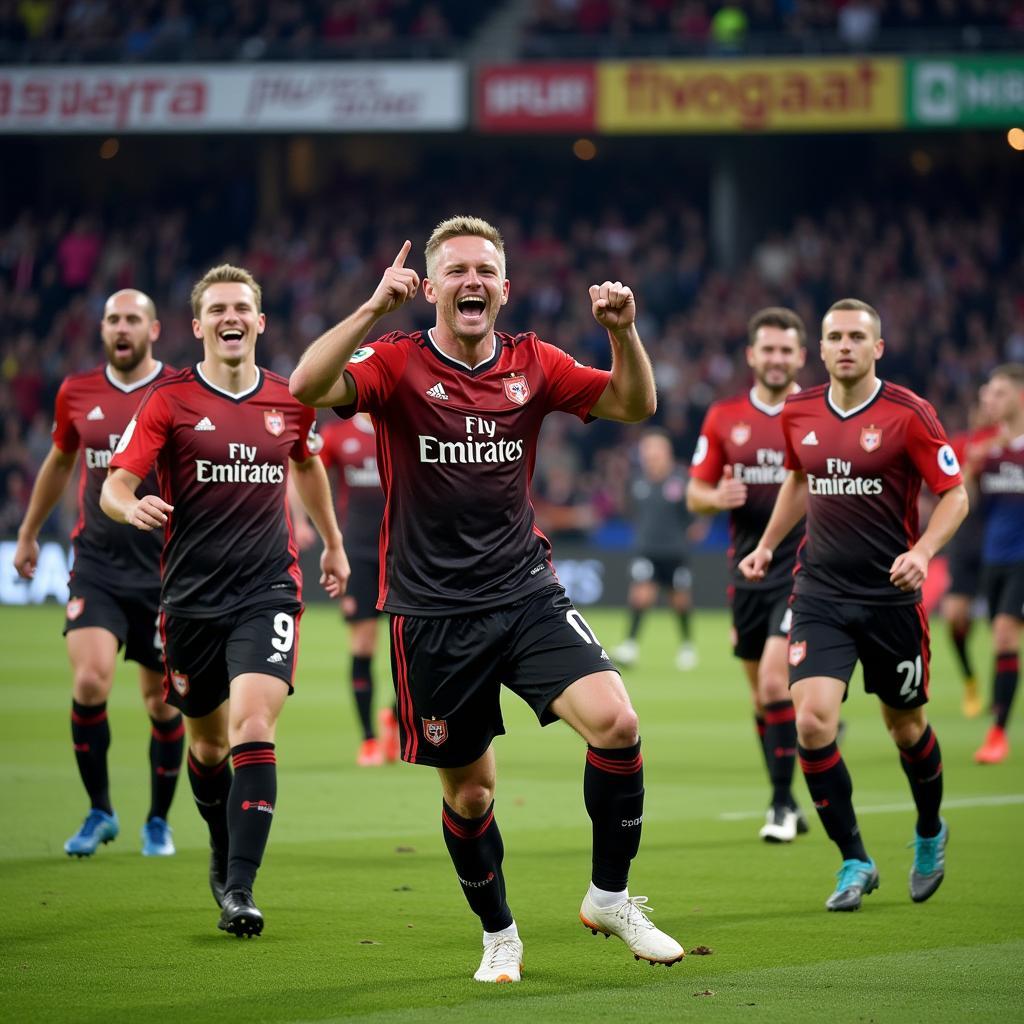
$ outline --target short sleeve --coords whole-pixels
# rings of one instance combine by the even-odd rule
[[[124,469],[141,478],[146,478],[171,432],[171,415],[165,399],[161,392],[150,388],[123,432],[110,463],[110,469]]]
[[[784,465],[785,469],[802,472],[803,466],[797,453],[793,440],[794,425],[792,421],[793,415],[785,404],[781,413],[781,426],[783,435],[785,450]]]
[[[573,414],[585,421],[590,415],[590,411],[604,392],[611,378],[610,372],[582,365],[567,353],[557,347],[537,339],[538,354],[546,379],[546,405],[549,410],[558,410]]]
[[[939,495],[963,483],[959,460],[932,406],[922,399],[919,409],[909,416],[906,444],[908,455],[932,492]]]
[[[711,484],[717,484],[722,474],[726,459],[726,455],[721,439],[718,424],[718,411],[714,405],[707,411],[690,464],[690,477]]]
[[[80,436],[74,424],[71,412],[68,391],[68,384],[66,379],[61,385],[58,391],[55,404],[54,419],[51,432],[54,445],[62,452],[66,454],[77,452],[80,444]]]
[[[309,407],[297,404],[300,414],[299,435],[289,454],[292,461],[299,463],[304,462],[321,452],[324,446],[324,439],[317,431],[315,410]]]
[[[356,389],[356,400],[349,405],[332,407],[339,417],[347,419],[362,411],[378,414],[387,401],[404,370],[407,359],[406,346],[396,343],[406,335],[394,332],[355,350],[345,370],[352,378]]]

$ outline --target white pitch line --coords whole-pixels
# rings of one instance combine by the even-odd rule
[[[1008,794],[1002,795],[967,797],[944,800],[942,804],[943,809],[1003,806],[1024,804],[1024,794]],[[915,805],[909,802],[862,807],[855,805],[855,810],[858,815],[869,814],[897,813],[915,810]],[[757,820],[764,818],[764,810],[753,812],[724,812],[718,815],[719,820],[728,821]]]

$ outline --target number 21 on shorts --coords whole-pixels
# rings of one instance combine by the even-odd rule
[[[923,675],[922,656],[918,655],[914,660],[903,660],[897,666],[897,672],[903,675],[904,679],[899,692],[907,704],[916,698],[921,687]]]

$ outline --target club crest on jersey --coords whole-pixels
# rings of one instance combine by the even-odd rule
[[[508,399],[516,404],[523,405],[527,402],[530,396],[530,390],[528,382],[525,376],[521,375],[516,375],[502,379],[505,393]]]
[[[751,436],[751,428],[749,424],[745,423],[737,423],[732,427],[730,435],[732,443],[738,446],[743,446],[748,442]]]
[[[872,426],[861,429],[860,438],[860,444],[863,450],[869,453],[876,451],[880,447],[882,440],[882,429]]]
[[[424,736],[428,742],[437,747],[441,746],[448,739],[448,730],[446,720],[430,719],[422,718]]]
[[[285,427],[285,419],[283,413],[276,410],[264,411],[264,420],[267,431],[272,435],[276,437],[280,436],[284,431]]]
[[[174,670],[170,670],[170,680],[171,684],[177,693],[182,697],[187,696],[190,687],[188,675]]]
[[[66,608],[66,616],[69,621],[75,621],[81,615],[84,610],[85,604],[85,599],[81,597],[76,597],[68,601]]]
[[[790,665],[795,667],[801,664],[805,659],[807,651],[807,641],[802,641],[798,643],[790,643],[788,651],[788,660]]]

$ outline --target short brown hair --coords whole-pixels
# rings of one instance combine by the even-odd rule
[[[1024,363],[1006,363],[998,366],[993,369],[990,374],[990,378],[1002,377],[1008,380],[1018,388],[1024,388]]]
[[[874,323],[877,337],[881,338],[881,318],[876,309],[864,301],[854,298],[844,298],[832,304],[826,312],[822,322],[822,330],[824,334],[824,319],[834,311],[855,311],[867,313]]]
[[[748,342],[752,347],[756,340],[757,331],[762,327],[773,327],[785,330],[793,330],[797,333],[800,346],[804,347],[806,343],[806,329],[802,318],[793,310],[783,307],[766,307],[755,313],[748,322]]]
[[[239,283],[247,285],[252,289],[255,298],[257,312],[261,312],[262,294],[262,289],[248,270],[228,264],[221,264],[210,269],[204,275],[194,286],[191,293],[191,302],[193,314],[196,319],[200,318],[202,298],[205,292],[210,286],[220,283]]]
[[[503,239],[498,229],[482,218],[466,215],[456,215],[441,222],[435,227],[426,244],[424,251],[427,277],[432,279],[437,253],[443,243],[449,239],[462,236],[475,236],[484,238],[494,245],[500,256],[502,277],[505,277],[505,255]]]

